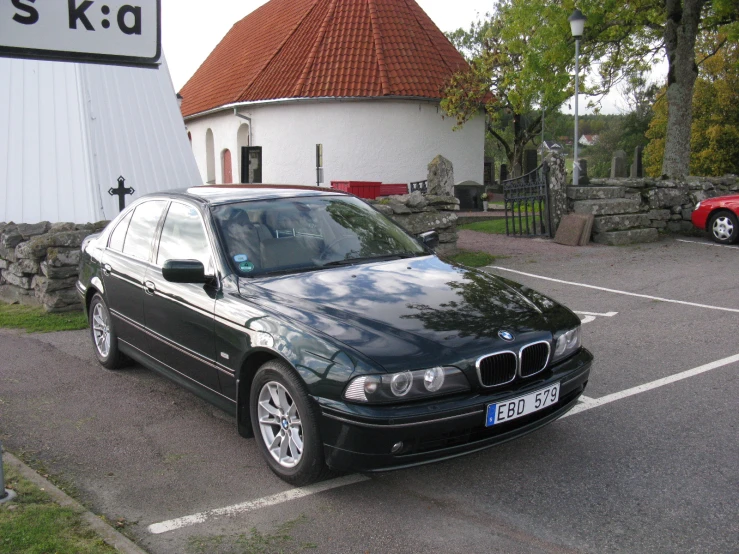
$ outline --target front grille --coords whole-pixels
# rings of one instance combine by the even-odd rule
[[[540,372],[546,367],[549,358],[550,348],[548,342],[539,342],[524,347],[521,352],[521,377],[528,377]]]
[[[503,352],[488,356],[479,360],[477,365],[479,377],[482,385],[487,387],[505,384],[511,381],[515,378],[517,367],[517,358],[514,352]]]

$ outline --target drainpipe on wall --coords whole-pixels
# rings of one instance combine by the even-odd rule
[[[252,121],[250,117],[243,115],[238,112],[238,108],[234,108],[234,115],[239,118],[246,120],[249,124],[249,146],[252,146]]]

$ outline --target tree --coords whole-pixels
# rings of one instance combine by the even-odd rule
[[[668,61],[666,96],[669,107],[662,173],[674,177],[688,175],[693,91],[698,72],[695,51],[696,41],[702,37],[720,32],[724,39],[715,45],[718,52],[739,39],[739,4],[734,0],[579,0],[578,7],[588,16],[581,59],[585,72],[590,67],[596,68],[601,79],[583,92],[593,95],[603,94],[625,76],[648,68],[655,55],[664,51]],[[571,94],[569,82],[562,84],[560,79],[565,71],[568,76],[574,54],[566,19],[574,7],[574,0],[499,0],[497,10],[490,20],[491,29],[497,31],[498,42],[481,43],[479,62],[473,67],[478,79],[451,83],[449,98],[458,98],[460,85],[466,102],[485,97],[480,91],[485,75],[495,75],[510,87],[499,94],[497,85],[491,80],[490,87],[496,100],[521,114],[537,105],[548,108],[547,100],[555,99],[557,90]],[[459,122],[465,122],[471,109],[454,100],[444,105],[449,113],[456,113]],[[473,82],[478,91],[463,88]],[[490,101],[485,108],[491,112]],[[486,67],[486,63],[499,66]]]
[[[478,115],[481,105],[485,111],[487,133],[495,139],[505,153],[512,168],[521,171],[524,147],[541,133],[541,109],[555,111],[568,96],[568,76],[566,71],[556,71],[549,79],[541,80],[541,73],[548,67],[565,67],[571,57],[570,53],[560,45],[556,48],[542,39],[542,34],[523,25],[511,26],[510,11],[516,0],[501,0],[488,20],[473,24],[468,31],[460,29],[447,35],[469,62],[469,69],[455,74],[444,92],[442,107],[448,115],[455,116],[459,125]]]
[[[700,73],[694,85],[694,92],[691,103],[693,116],[689,158],[691,175],[719,176],[728,173],[739,173],[739,87],[739,46],[735,42],[717,50],[716,46],[725,39],[721,35],[710,41],[703,41],[699,48],[698,58],[704,60],[700,67]],[[668,130],[668,111],[669,99],[663,95],[654,105],[655,116],[647,133],[650,142],[645,150],[645,171],[652,176],[659,176],[662,172],[662,162]]]

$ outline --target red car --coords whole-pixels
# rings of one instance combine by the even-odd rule
[[[712,198],[701,201],[696,206],[691,216],[692,222],[696,227],[709,231],[712,239],[718,243],[727,244],[736,242],[739,237],[739,195]]]

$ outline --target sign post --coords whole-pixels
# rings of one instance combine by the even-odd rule
[[[96,63],[158,68],[161,51],[161,0],[10,0],[0,2],[0,57],[24,58],[57,61]]]

